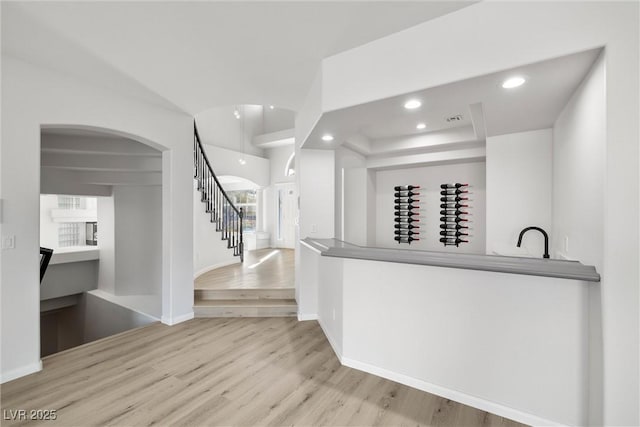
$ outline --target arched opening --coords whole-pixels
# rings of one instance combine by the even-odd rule
[[[40,126],[40,245],[54,250],[49,266],[41,282],[40,299],[41,310],[40,329],[42,357],[158,320],[162,314],[163,252],[162,151],[167,149],[151,141],[120,131],[95,127],[57,124]]]
[[[293,152],[290,156],[285,167],[284,175],[287,177],[294,176],[296,172],[295,167],[295,152]]]

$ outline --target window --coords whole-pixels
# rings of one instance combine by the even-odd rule
[[[42,194],[40,198],[40,246],[52,248],[93,245],[97,245],[96,235],[97,215],[97,198],[71,195],[56,195]],[[93,225],[91,233],[87,234],[88,224]]]
[[[86,202],[86,198],[82,197],[66,196],[58,195],[58,208],[63,209],[87,209]]]
[[[235,206],[243,209],[244,218],[243,225],[243,231],[256,231],[257,213],[258,209],[257,202],[257,190],[241,190],[239,191],[229,191],[227,194]]]
[[[58,227],[58,243],[59,247],[64,247],[85,245],[84,236],[83,230],[85,225],[84,223],[77,223],[60,223]]]

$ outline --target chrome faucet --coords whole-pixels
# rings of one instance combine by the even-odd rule
[[[520,232],[517,244],[517,247],[521,247],[522,240],[523,236],[527,231],[531,230],[535,230],[539,231],[543,234],[544,238],[544,247],[545,245],[543,258],[550,258],[548,248],[549,240],[548,235],[542,228],[534,226],[530,226],[525,228]]]

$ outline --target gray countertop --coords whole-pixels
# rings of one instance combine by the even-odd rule
[[[573,261],[537,258],[513,257],[507,256],[472,254],[463,254],[443,252],[363,247],[355,245],[336,239],[317,239],[307,238],[300,241],[305,245],[317,251],[323,256],[401,263],[426,265],[453,268],[488,271],[539,276],[560,278],[594,282],[600,282],[600,276],[594,266],[584,265],[578,261]]]

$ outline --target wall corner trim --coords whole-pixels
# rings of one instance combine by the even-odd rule
[[[341,364],[347,366],[344,362],[344,357],[343,359],[342,351],[338,344],[332,335],[328,333],[328,328],[326,328],[320,318],[318,318],[318,322],[323,332],[334,352]],[[379,376],[381,375],[373,374]]]
[[[511,408],[471,395],[437,385],[412,377],[362,362],[342,356],[339,359],[343,365],[384,378],[433,394],[494,414],[529,425],[542,426],[564,426],[564,424],[541,418],[537,416]]]
[[[43,368],[42,361],[38,360],[37,362],[30,364],[24,366],[7,372],[3,372],[0,377],[0,384],[2,384],[27,375],[41,371]]]
[[[194,318],[194,313],[192,310],[191,312],[181,315],[173,317],[163,316],[162,315],[161,322],[164,324],[171,326],[190,320]]]

